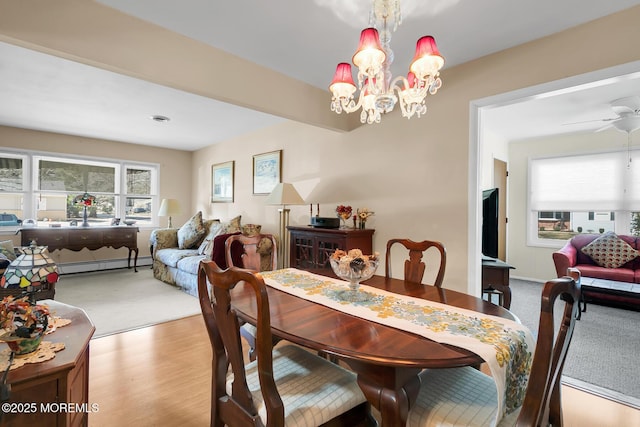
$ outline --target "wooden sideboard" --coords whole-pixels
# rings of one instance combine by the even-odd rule
[[[307,226],[287,226],[291,234],[290,245],[290,267],[306,270],[331,270],[329,259],[332,253],[337,249],[348,250],[357,248],[362,250],[364,254],[373,254],[372,238],[375,230],[371,229],[337,229],[315,228]]]
[[[131,268],[131,256],[133,251],[135,253],[134,264],[134,269],[137,273],[137,261],[139,249],[137,243],[137,235],[139,231],[138,227],[131,226],[91,227],[44,227],[22,228],[19,230],[21,234],[21,245],[28,246],[33,240],[40,246],[47,246],[50,252],[57,250],[66,249],[74,251],[79,251],[85,248],[92,250],[96,250],[103,247],[107,247],[118,248],[125,247],[129,249],[128,260],[128,267]]]
[[[44,340],[54,343],[62,342],[65,346],[52,360],[31,364],[9,371],[7,382],[11,387],[9,400],[4,403],[10,411],[4,411],[2,425],[7,427],[48,426],[54,427],[71,426],[87,426],[89,413],[100,409],[89,401],[89,344],[95,328],[84,311],[78,308],[47,299],[46,303],[54,315],[71,320],[71,324],[59,328],[51,334],[45,336]],[[6,344],[0,343],[0,350],[6,348]]]

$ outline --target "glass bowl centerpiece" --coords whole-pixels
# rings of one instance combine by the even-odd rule
[[[361,301],[367,299],[366,295],[358,292],[359,286],[361,281],[365,281],[373,276],[379,264],[378,254],[368,255],[364,255],[360,249],[352,249],[347,252],[341,250],[337,250],[330,256],[330,264],[335,274],[340,278],[349,282],[349,290],[342,295],[349,301]]]

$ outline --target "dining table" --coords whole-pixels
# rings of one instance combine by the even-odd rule
[[[366,398],[379,412],[382,427],[400,427],[406,425],[409,410],[417,397],[420,387],[419,373],[426,368],[448,368],[468,366],[480,366],[485,360],[475,352],[452,344],[439,342],[416,333],[353,315],[348,301],[338,310],[268,285],[278,272],[263,272],[269,299],[272,334],[276,337],[322,353],[343,363],[357,375],[357,381]],[[406,296],[476,313],[480,316],[489,315],[509,321],[517,321],[516,317],[506,309],[477,297],[453,290],[376,275],[362,283],[362,285],[399,295]],[[257,312],[255,297],[249,288],[241,283],[232,291],[232,306],[242,320],[255,325]],[[288,268],[287,274],[305,275],[309,273]]]

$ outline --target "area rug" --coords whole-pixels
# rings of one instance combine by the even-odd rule
[[[98,272],[70,274],[62,275],[56,286],[55,300],[84,309],[96,328],[94,338],[165,322],[201,313],[198,299],[183,292],[176,287],[169,285],[154,278],[151,269],[142,267],[137,273],[130,269],[109,270]]]
[[[637,374],[638,356],[640,349],[640,312],[589,303],[580,321],[576,322],[574,333],[563,372],[563,383],[633,407],[640,408],[640,382]],[[510,284],[513,293],[511,310],[537,336],[539,320],[540,300],[543,284],[524,280],[511,279]],[[556,313],[557,320],[561,313]]]

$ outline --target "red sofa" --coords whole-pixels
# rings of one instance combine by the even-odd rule
[[[631,284],[627,289],[623,286],[602,287],[596,284],[588,285],[589,281],[584,281],[582,290],[586,300],[598,300],[604,302],[608,302],[633,308],[640,308],[640,285],[632,285],[640,283],[640,256],[628,262],[617,268],[608,268],[600,266],[588,255],[584,254],[581,249],[602,235],[599,234],[578,234],[568,241],[563,248],[553,253],[553,259],[558,277],[566,276],[568,267],[578,268],[582,277],[601,279],[619,282],[625,282]],[[628,243],[632,248],[636,249],[640,248],[640,237],[621,235],[617,236]]]

